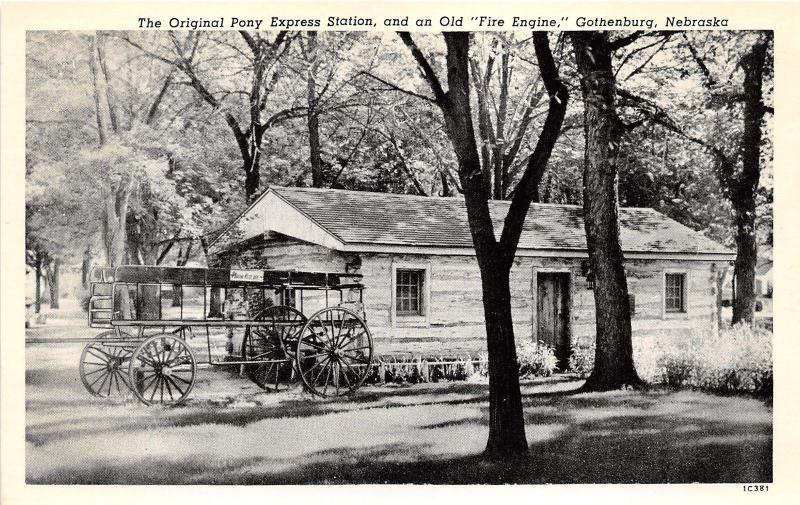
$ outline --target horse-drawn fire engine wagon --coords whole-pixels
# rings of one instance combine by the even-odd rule
[[[195,385],[198,365],[217,366],[239,365],[244,374],[264,389],[278,389],[300,381],[306,390],[319,396],[344,395],[356,391],[369,373],[373,358],[373,345],[363,309],[363,287],[360,274],[342,273],[176,267],[121,266],[114,268],[98,268],[93,271],[88,311],[90,327],[106,329],[84,347],[80,360],[80,375],[85,388],[95,396],[105,397],[131,390],[145,404],[175,404],[186,400]],[[193,337],[205,336],[205,349],[199,350]]]

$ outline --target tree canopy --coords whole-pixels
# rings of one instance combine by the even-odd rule
[[[270,184],[333,187],[438,196],[460,195],[464,189],[436,99],[402,37],[395,33],[314,32],[29,32],[27,40],[27,197],[29,250],[38,249],[73,262],[89,247],[100,262],[126,261],[147,263],[176,261],[184,241],[209,239]],[[743,163],[738,141],[744,122],[742,59],[757,32],[635,32],[613,53],[619,112],[625,130],[619,151],[619,204],[651,207],[728,245],[734,245],[734,213],[718,173],[714,148],[729,154],[734,166]],[[548,100],[529,32],[480,32],[469,35],[469,90],[481,167],[491,198],[512,199],[547,115]],[[583,166],[583,101],[572,100],[534,199],[543,202],[580,203]],[[760,243],[771,243],[772,135],[764,134],[760,154],[761,175],[757,190],[757,235]],[[566,34],[552,34],[551,43],[555,64],[572,97],[581,94],[575,59]],[[445,75],[446,45],[437,34],[415,34],[414,41],[437,75]],[[770,56],[764,73],[765,132],[771,130],[772,69]],[[125,217],[125,241],[115,260],[108,241],[121,217]]]

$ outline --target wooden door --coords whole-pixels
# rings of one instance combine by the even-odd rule
[[[559,362],[559,369],[563,371],[568,367],[570,352],[569,321],[569,273],[539,273],[537,277],[537,339],[554,348],[556,356]]]

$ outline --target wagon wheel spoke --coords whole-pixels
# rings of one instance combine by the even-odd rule
[[[156,375],[155,375],[150,383],[149,382],[148,388],[143,388],[143,393],[146,393],[150,386],[154,389],[153,390],[150,398],[150,402],[152,402],[156,392],[158,390],[158,386],[160,381],[158,376]]]
[[[116,389],[117,393],[120,393],[119,382],[117,378],[117,372],[112,370],[111,375],[111,379],[109,382],[109,391],[108,393],[110,397],[111,391],[111,386],[113,385]]]
[[[329,360],[329,357],[327,357],[317,362],[310,368],[304,372],[302,372],[302,375],[305,375],[312,371],[317,367],[324,364],[325,362]]]
[[[142,355],[137,356],[137,360],[147,365],[152,367],[155,366],[155,362],[153,360]],[[130,360],[132,355],[127,357],[127,360]]]
[[[327,392],[328,386],[329,386],[331,373],[333,369],[333,363],[330,363],[331,366],[327,368],[328,370],[326,376],[322,395],[325,396]]]
[[[163,362],[168,364],[171,360],[176,346],[170,346],[169,350],[169,354],[166,354],[166,350],[164,351],[166,355],[164,357]]]
[[[105,372],[106,372],[106,375],[104,375],[100,376],[93,381],[89,386],[90,388],[92,387],[104,377],[107,375],[107,371],[108,370],[101,370]],[[92,391],[96,392],[101,388],[98,388],[98,390],[94,390]],[[102,383],[101,386],[102,388]]]
[[[164,376],[164,385],[165,385],[171,401],[174,398],[170,387],[170,383],[169,376]],[[162,393],[163,395],[163,391],[162,389]]]
[[[83,364],[87,365],[100,366],[105,368],[106,367],[108,363],[102,363],[88,362],[84,361]]]
[[[336,337],[335,332],[333,315],[332,311],[328,311],[328,316],[327,318],[330,324],[330,333],[327,333],[327,328],[326,331],[326,335],[328,335],[329,342],[334,345],[335,345],[336,341]]]
[[[179,366],[187,364],[190,364],[190,360],[185,356],[178,355],[170,361],[164,363],[164,366],[173,367]]]
[[[349,371],[351,371],[357,378],[360,374],[352,368],[346,360],[342,360],[342,364],[343,362]],[[345,374],[345,378],[347,381],[349,386],[352,387],[352,385],[347,377],[347,374]]]
[[[123,372],[119,371],[118,374],[119,379],[121,380],[127,389],[131,389],[131,387],[128,381]]]
[[[86,349],[88,353],[101,360],[107,361],[111,356],[103,351],[97,347],[90,347]],[[101,354],[96,354],[99,353]]]
[[[346,371],[343,375],[343,376],[348,385],[349,390],[350,388],[351,390],[353,386],[348,377],[348,375]],[[355,373],[353,370],[346,361],[342,360],[342,363],[347,367],[348,371]]]
[[[160,383],[160,377],[156,375],[153,380],[151,384],[153,388],[152,392],[149,398],[149,402],[152,402],[154,399]],[[148,390],[144,390],[145,392]]]
[[[191,380],[187,380],[179,376],[177,376],[173,375],[172,378],[175,379],[179,380],[183,382],[188,385],[192,385],[192,381]]]
[[[311,372],[312,380],[309,382],[314,385],[319,378],[319,377],[324,371],[326,369],[330,359],[326,357],[326,358],[320,361],[315,364],[305,372],[300,372],[305,382],[305,375]],[[322,367],[315,377],[313,371],[316,367],[322,365]]]
[[[123,392],[127,390],[127,385],[124,380],[123,376],[124,374],[119,370],[115,370],[114,372],[117,391],[118,394],[122,394]]]
[[[182,395],[186,394],[185,393],[177,384],[173,379],[173,377],[167,377],[168,382],[170,382],[177,391]]]
[[[353,335],[348,335],[349,339],[345,342],[342,342],[339,347],[341,348],[345,347],[351,343],[351,342],[355,341],[359,338],[363,338],[366,334],[363,330],[358,333]]]
[[[102,381],[98,387],[97,389],[98,393],[102,393],[102,391],[107,379],[108,379],[110,375],[111,374],[107,373],[102,376]]]
[[[314,386],[319,387],[320,385],[320,380],[323,375],[327,374],[330,364],[330,359],[319,370],[316,375],[312,374],[312,381],[311,381]]]
[[[339,320],[341,321],[340,322],[336,336],[334,340],[334,346],[338,346],[341,338],[342,333],[344,326],[344,318],[343,318]]]
[[[319,344],[308,340],[303,339],[302,344],[307,345],[314,348],[318,350],[325,350],[325,346],[323,344]]]
[[[108,389],[107,396],[110,396],[113,385],[115,375],[113,371],[109,372]]]
[[[324,367],[316,377],[314,382],[318,384],[320,379],[321,379],[324,373],[325,376],[325,380],[323,384],[327,385],[327,379],[330,375],[330,371],[332,366],[332,361],[329,360]]]

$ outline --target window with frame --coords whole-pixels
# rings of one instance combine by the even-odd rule
[[[686,313],[685,294],[686,275],[682,273],[667,273],[665,276],[665,312],[670,313]]]
[[[396,297],[395,308],[397,316],[424,316],[424,292],[425,270],[417,269],[396,269]]]

